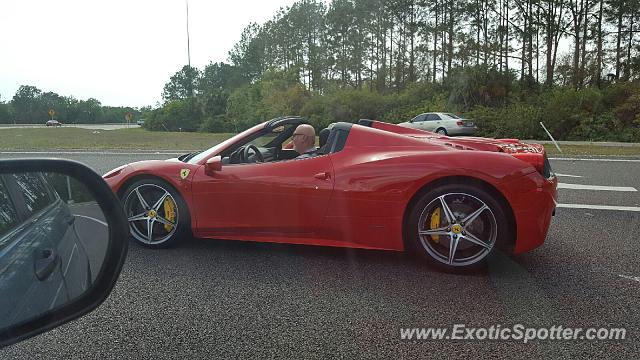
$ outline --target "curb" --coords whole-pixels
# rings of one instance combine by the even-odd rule
[[[609,147],[640,147],[640,143],[620,142],[602,142],[580,141],[557,141],[558,145],[565,145],[569,146],[576,145],[596,146]],[[519,140],[525,143],[536,143],[546,145],[553,145],[553,142],[548,140]]]

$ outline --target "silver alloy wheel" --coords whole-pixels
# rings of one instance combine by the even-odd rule
[[[490,207],[476,197],[465,193],[447,193],[435,198],[423,209],[418,222],[418,233],[421,244],[430,256],[434,259],[449,266],[460,267],[471,265],[480,262],[490,253],[496,242],[498,231],[496,219]],[[433,215],[437,208],[444,216],[438,215],[437,219],[433,220]],[[433,227],[433,221],[438,222],[437,226]]]
[[[437,130],[436,133],[443,135],[445,135],[446,137],[447,133],[446,130],[441,128]]]
[[[131,234],[139,241],[147,244],[154,245],[161,244],[170,239],[176,231],[179,220],[179,213],[176,201],[169,192],[162,187],[154,184],[143,184],[138,186],[132,191],[127,196],[124,203],[125,212],[128,219]],[[164,208],[165,199],[169,199],[172,201],[176,219],[172,221],[166,218],[166,212]],[[168,231],[165,226],[170,226],[172,230]]]

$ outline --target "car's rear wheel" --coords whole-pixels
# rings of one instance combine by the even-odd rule
[[[124,192],[122,198],[125,213],[128,219],[130,232],[134,240],[144,246],[152,248],[165,248],[173,245],[188,233],[188,224],[189,218],[186,204],[177,191],[163,180],[147,178],[132,183]]]
[[[438,134],[447,136],[448,134],[445,128],[439,128],[436,130],[436,134],[437,132]]]
[[[407,228],[408,244],[411,249],[436,266],[447,271],[464,271],[476,269],[483,266],[490,257],[502,246],[509,243],[512,236],[506,212],[501,202],[481,187],[468,184],[447,184],[435,188],[422,195],[413,207],[409,216]]]

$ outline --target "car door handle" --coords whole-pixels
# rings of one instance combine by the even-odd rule
[[[315,179],[326,180],[330,179],[330,173],[328,172],[322,172],[317,174],[314,175]]]
[[[48,249],[39,249],[34,252],[34,270],[36,278],[41,281],[45,281],[54,271],[60,262],[60,258],[58,254],[52,249],[46,248]]]

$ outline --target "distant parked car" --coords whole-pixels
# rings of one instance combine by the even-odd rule
[[[474,135],[477,131],[477,127],[472,120],[464,119],[450,113],[444,113],[435,112],[431,113],[424,113],[417,116],[407,122],[400,123],[399,125],[405,127],[429,131],[444,135],[452,136],[457,135]]]
[[[46,122],[46,126],[49,127],[58,127],[63,125],[59,122],[60,121],[55,120],[49,120]]]
[[[140,119],[138,120],[137,120],[136,124],[140,126],[144,125],[145,121],[145,119]]]

